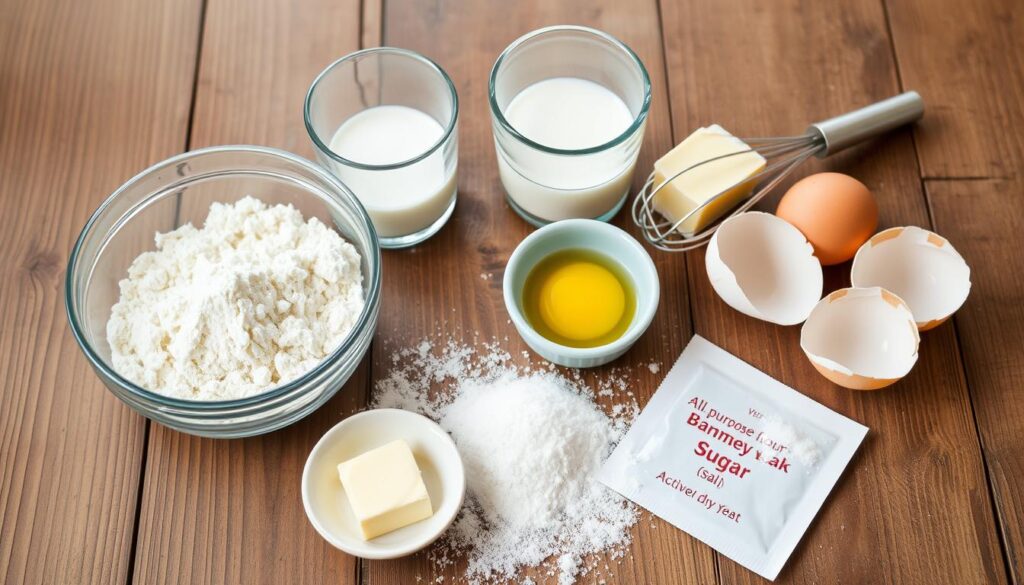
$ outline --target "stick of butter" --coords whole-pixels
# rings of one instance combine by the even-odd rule
[[[766,159],[756,152],[749,152],[718,160],[690,169],[657,191],[652,199],[653,209],[674,223],[724,190],[723,195],[695,213],[677,227],[677,231],[688,237],[702,230],[731,209],[750,194],[756,182],[730,187],[761,172],[766,167]],[[716,124],[698,129],[655,163],[654,189],[676,174],[698,163],[723,155],[748,150],[749,146]]]
[[[433,513],[431,502],[411,449],[404,440],[396,440],[346,461],[338,465],[340,480],[359,525],[364,539],[368,540],[430,517]]]

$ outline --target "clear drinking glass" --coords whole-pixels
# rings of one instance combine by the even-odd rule
[[[362,50],[348,55],[331,64],[312,83],[305,100],[304,119],[319,162],[349,187],[362,202],[373,222],[382,248],[400,248],[416,245],[441,229],[453,212],[456,201],[458,99],[454,85],[444,70],[431,60],[413,51],[389,47]],[[366,124],[383,123],[392,129],[409,127],[407,120],[378,115],[368,118],[365,114],[395,113],[396,107],[366,111],[379,106],[403,106],[428,115],[438,126],[436,140],[432,139],[422,148],[417,148],[424,136],[414,134],[378,141],[386,133],[369,130],[360,135],[348,134],[347,157],[339,153],[339,130],[350,121]]]
[[[563,25],[539,29],[521,37],[508,46],[495,62],[490,75],[489,98],[499,172],[510,205],[527,221],[536,226],[567,218],[587,218],[609,221],[622,206],[629,192],[633,171],[642,141],[651,95],[648,73],[637,55],[626,45],[604,32],[584,27]],[[543,80],[558,77],[578,78],[597,83],[615,94],[625,103],[633,117],[632,123],[618,136],[603,144],[576,150],[553,148],[530,140],[510,124],[505,115],[507,106],[524,88]]]

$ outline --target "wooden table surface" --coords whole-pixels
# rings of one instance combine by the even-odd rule
[[[298,484],[305,457],[322,432],[365,403],[373,381],[390,363],[386,348],[407,346],[442,329],[458,339],[497,335],[514,354],[525,348],[506,321],[500,287],[504,262],[530,228],[507,207],[497,175],[486,95],[488,71],[499,52],[520,34],[548,24],[578,23],[606,30],[636,49],[652,75],[653,103],[639,166],[641,170],[697,126],[716,121],[741,135],[799,134],[808,123],[911,88],[923,94],[928,113],[917,127],[805,167],[802,172],[832,169],[855,175],[872,188],[881,207],[881,226],[913,224],[932,228],[949,238],[972,266],[973,291],[955,319],[923,335],[919,364],[907,378],[882,393],[857,393],[833,386],[815,372],[798,347],[799,327],[771,327],[724,306],[708,285],[701,251],[680,255],[654,254],[662,280],[662,302],[654,327],[616,366],[632,368],[636,395],[643,404],[662,378],[645,370],[650,361],[671,365],[693,333],[701,334],[788,385],[869,427],[872,431],[777,580],[786,583],[1024,583],[1024,158],[1024,20],[1018,0],[568,0],[523,2],[416,0],[0,0],[0,439],[0,583],[413,583],[416,576],[451,583],[460,566],[436,574],[422,555],[391,562],[360,561],[331,548],[312,529],[302,511]],[[96,205],[135,172],[176,153],[209,145],[239,143],[270,145],[312,157],[301,114],[303,94],[318,71],[344,53],[382,44],[411,48],[440,62],[457,84],[461,103],[459,201],[454,217],[438,235],[413,250],[384,253],[384,297],[377,339],[362,367],[334,400],[300,423],[267,436],[231,441],[195,438],[147,421],[111,395],[91,371],[68,329],[63,306],[64,269],[72,243]],[[655,519],[638,523],[629,552],[610,583],[753,583],[761,579],[673,527]],[[847,283],[849,265],[825,270],[829,291]],[[636,233],[623,212],[614,223]],[[600,369],[585,373],[590,381],[608,373]]]

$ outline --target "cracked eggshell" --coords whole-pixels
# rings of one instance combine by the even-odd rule
[[[781,218],[762,212],[745,212],[723,222],[713,235],[706,252],[705,261],[708,276],[715,291],[730,306],[746,315],[781,325],[794,325],[804,321],[821,297],[823,284],[822,268],[810,244],[798,229]]]
[[[858,390],[876,390],[890,385],[905,376],[918,360],[919,333],[912,312],[905,302],[892,292],[879,287],[840,289],[827,296],[816,305],[801,330],[800,346],[819,373],[840,386]]]
[[[891,228],[878,233],[861,246],[856,255],[851,270],[851,282],[854,287],[879,286],[895,293],[910,307],[918,327],[922,332],[942,323],[964,303],[970,291],[970,269],[964,260],[948,241],[933,232],[917,227],[909,226]]]

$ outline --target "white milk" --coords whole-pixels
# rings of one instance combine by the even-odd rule
[[[511,199],[527,213],[548,221],[570,218],[593,218],[605,214],[620,202],[629,189],[635,159],[623,168],[622,154],[615,152],[594,153],[569,163],[565,157],[534,151],[516,161],[518,171],[509,164],[499,146],[498,161],[500,178]],[[619,96],[601,85],[581,78],[557,77],[540,81],[525,88],[513,98],[503,112],[508,123],[526,138],[548,147],[567,150],[577,150],[603,145],[627,131],[635,117]]]
[[[383,237],[397,237],[416,233],[430,226],[444,214],[453,200],[456,190],[455,165],[446,173],[443,148],[439,148],[429,156],[414,164],[390,170],[366,170],[338,164],[333,166],[335,173],[353,192],[365,206],[379,235]],[[338,128],[330,143],[331,150],[348,160],[369,165],[386,165],[405,161],[422,154],[442,138],[445,129],[432,117],[414,108],[395,105],[371,107],[354,115]]]

